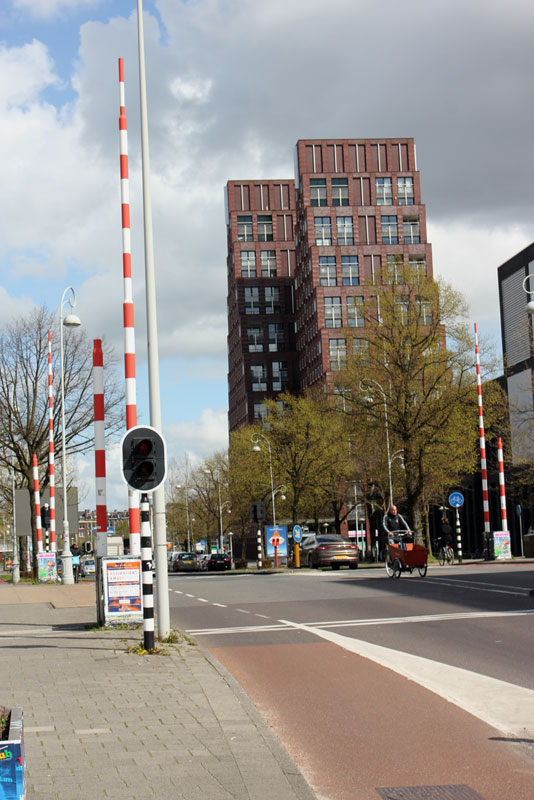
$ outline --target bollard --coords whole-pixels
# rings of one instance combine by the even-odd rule
[[[462,547],[461,530],[460,526],[459,511],[456,507],[456,528],[457,550],[457,557],[460,564],[462,561]]]

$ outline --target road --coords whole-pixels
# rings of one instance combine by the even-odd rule
[[[386,578],[381,570],[361,569],[356,572],[303,571],[284,575],[170,575],[171,622],[207,648],[238,680],[267,719],[321,797],[336,800],[359,798],[435,797],[534,800],[534,638],[531,633],[534,620],[534,570],[531,565],[493,565],[430,568],[426,578],[404,575],[399,581]]]

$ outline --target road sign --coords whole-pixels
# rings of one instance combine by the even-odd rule
[[[297,544],[301,542],[303,537],[303,532],[301,526],[297,524],[298,525],[294,525],[292,530],[293,540]]]
[[[273,535],[269,540],[270,544],[274,547],[278,548],[284,541],[284,539],[279,535],[277,531],[273,534]]]
[[[449,496],[449,503],[453,508],[457,508],[461,507],[464,503],[464,497],[461,492],[455,491],[457,492],[452,492]]]

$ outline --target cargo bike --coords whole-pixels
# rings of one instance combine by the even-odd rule
[[[389,542],[388,552],[386,556],[385,566],[386,574],[390,577],[398,579],[403,572],[411,573],[416,569],[421,577],[425,577],[427,573],[428,550],[423,546],[406,540],[413,538],[411,533],[402,534],[398,533],[394,535],[398,541]]]

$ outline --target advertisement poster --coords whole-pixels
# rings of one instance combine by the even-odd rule
[[[287,556],[287,530],[286,526],[266,526],[266,538],[267,542],[266,553],[267,558],[274,558],[275,553],[274,546],[274,541],[279,541],[278,548],[278,556]]]
[[[115,617],[133,619],[142,619],[141,559],[135,558],[123,557],[114,559],[102,559],[103,570],[104,602],[105,617],[109,619]]]
[[[495,559],[512,559],[510,537],[510,533],[506,531],[498,531],[493,533],[494,539],[494,553]]]
[[[37,554],[38,566],[38,579],[40,583],[44,583],[57,582],[57,572],[56,553],[46,552]]]

